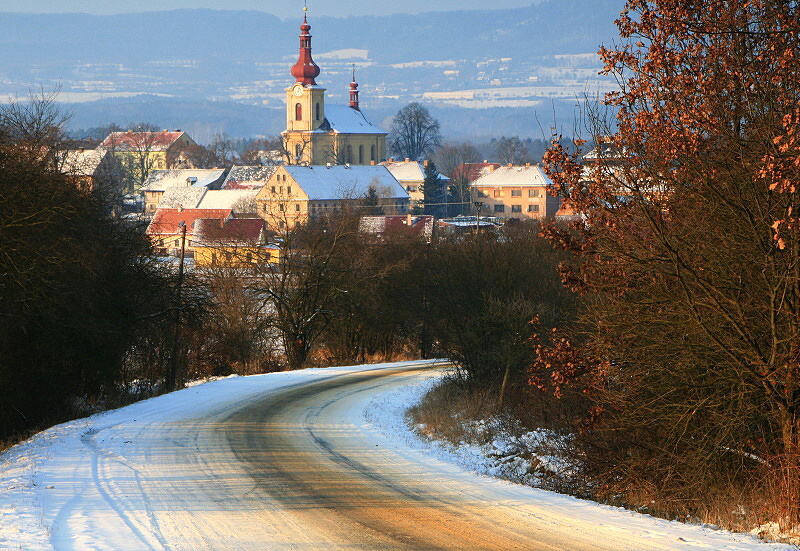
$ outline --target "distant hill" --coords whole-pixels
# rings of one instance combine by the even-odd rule
[[[29,89],[60,87],[62,101],[72,102],[73,128],[87,128],[111,122],[124,123],[146,120],[162,126],[183,128],[202,142],[221,130],[233,136],[271,135],[283,128],[283,89],[292,82],[289,69],[297,54],[300,17],[289,22],[263,12],[192,9],[105,17],[82,14],[45,15],[0,13],[0,98],[26,94]],[[311,16],[314,54],[323,72],[318,82],[328,89],[328,101],[344,104],[353,63],[362,89],[362,104],[375,122],[385,124],[408,101],[423,101],[440,119],[446,136],[522,135],[541,138],[540,125],[572,124],[574,107],[583,87],[595,87],[600,63],[594,54],[601,43],[609,44],[617,34],[613,21],[618,16],[624,0],[549,0],[521,9],[429,13],[415,16],[356,17],[338,18]],[[463,91],[488,90],[488,95]],[[526,97],[515,103],[517,91]]]
[[[178,59],[222,60],[232,64],[243,61],[277,61],[296,52],[300,11],[297,21],[286,21],[262,12],[191,9],[128,15],[96,16],[84,14],[65,14],[53,15],[0,13],[4,30],[0,37],[0,66],[73,63],[123,63]],[[334,18],[310,16],[315,50],[322,52],[352,48],[369,50],[371,57],[385,63],[397,63],[425,59],[451,59],[521,55],[532,56],[596,52],[599,44],[617,35],[613,23],[623,3],[619,0],[550,0],[523,9],[450,12],[437,12],[420,15]]]

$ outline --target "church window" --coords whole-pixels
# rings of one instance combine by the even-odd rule
[[[364,147],[363,145],[359,145],[359,164],[363,164],[364,160]]]
[[[352,146],[348,144],[347,146],[346,161],[348,163],[352,163]]]
[[[298,143],[295,147],[295,152],[297,160],[299,161],[302,155],[302,145]]]
[[[297,121],[301,121],[302,119],[302,107],[301,103],[296,103],[295,108],[295,120]]]
[[[371,148],[371,161],[375,161],[376,160],[375,156],[375,152],[376,150],[375,145],[372,145]]]
[[[319,121],[320,119],[320,105],[321,104],[317,103],[315,105],[315,120]]]

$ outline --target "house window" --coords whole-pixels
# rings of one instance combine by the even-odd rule
[[[272,185],[271,190],[274,195],[277,191],[276,190],[276,186],[273,186]]]
[[[514,213],[518,213],[522,212],[522,205],[512,205],[511,208],[511,212]]]
[[[302,121],[302,107],[301,103],[296,103],[295,108],[295,120],[298,121]]]
[[[418,187],[410,185],[406,187],[406,190],[409,192],[416,192]]]
[[[358,153],[359,159],[359,164],[363,164],[364,160],[364,149],[363,145],[359,145],[359,155]]]
[[[295,210],[296,212],[300,212],[301,208],[300,204],[298,203],[296,204],[295,205]]]
[[[282,203],[280,203],[279,206],[279,211],[283,212],[285,209],[285,205]]]
[[[496,198],[500,198],[502,195],[502,191],[500,190],[494,190],[493,196]]]
[[[540,191],[539,189],[529,189],[528,192],[528,196],[531,197],[539,197],[541,196]]]
[[[287,186],[287,194],[291,194],[292,193],[292,189],[291,186]]]
[[[539,212],[539,205],[528,205],[528,212]]]
[[[497,213],[503,213],[504,211],[504,205],[502,204],[495,204],[494,207],[494,212]]]
[[[522,190],[520,189],[515,189],[511,190],[511,196],[514,197],[521,197],[522,195]]]

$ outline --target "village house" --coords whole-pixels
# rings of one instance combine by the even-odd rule
[[[219,189],[225,177],[225,169],[157,169],[151,171],[141,190],[144,198],[144,214],[154,214],[166,191],[173,188],[182,189],[188,188],[200,192],[210,189]],[[184,205],[189,208],[188,204]]]
[[[178,168],[191,168],[192,164],[188,151],[198,145],[186,133],[178,130],[172,132],[165,130],[158,132],[139,132],[135,131],[113,132],[105,139],[99,147],[114,155],[120,163],[130,180],[130,184],[138,189],[148,178],[150,171],[155,170]]]
[[[230,209],[192,209],[178,208],[170,209],[162,208],[157,210],[146,231],[147,235],[156,251],[162,254],[175,256],[180,255],[180,251],[183,245],[188,256],[193,255],[195,222],[199,219],[214,219],[219,223],[235,217]],[[183,227],[186,227],[186,235],[185,244],[183,243]]]
[[[200,267],[223,266],[230,268],[241,268],[253,264],[278,262],[280,255],[280,248],[266,244],[265,221],[260,218],[231,218],[225,219],[199,218],[194,221],[192,240],[195,266]]]
[[[423,186],[425,178],[425,169],[428,165],[428,161],[413,161],[407,158],[402,161],[396,161],[393,159],[380,163],[385,166],[407,191],[410,197],[412,208],[423,204],[424,198],[424,191]],[[445,186],[449,186],[450,178],[439,173],[439,178],[444,181]]]
[[[383,165],[349,166],[334,165],[326,166],[297,166],[285,165],[278,168],[267,183],[257,194],[258,213],[267,223],[269,229],[275,231],[293,228],[297,224],[330,213],[340,212],[359,206],[373,187],[377,198],[378,205],[387,215],[406,214],[409,209],[409,194]]]
[[[359,232],[371,235],[380,240],[389,235],[397,235],[414,236],[428,243],[431,241],[435,224],[435,218],[430,215],[413,215],[409,213],[405,215],[361,216],[359,223]]]
[[[555,216],[561,205],[560,199],[547,193],[551,182],[540,166],[528,164],[524,166],[507,165],[496,168],[492,167],[471,184],[473,200],[482,206],[482,213],[502,220],[513,219],[542,219]]]
[[[61,170],[79,189],[89,192],[94,190],[98,185],[107,186],[114,185],[120,177],[120,168],[114,157],[102,149],[90,149],[80,148],[63,152],[60,158],[61,162]]]

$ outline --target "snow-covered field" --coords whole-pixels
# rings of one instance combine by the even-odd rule
[[[317,369],[243,377],[233,377],[206,383],[108,412],[56,426],[0,454],[0,549],[14,550],[115,548],[111,545],[95,546],[99,535],[108,537],[109,524],[103,512],[109,509],[110,502],[102,486],[96,486],[98,457],[123,472],[136,472],[128,458],[146,453],[148,426],[173,424],[186,419],[196,420],[280,389],[380,367],[366,366]],[[581,524],[600,527],[607,532],[623,535],[634,550],[639,540],[643,547],[663,549],[776,550],[796,549],[792,546],[760,543],[754,537],[666,521],[553,493],[486,478],[484,482],[496,492],[497,498],[522,507],[535,504],[562,518],[579,517]],[[379,446],[418,463],[443,461],[460,465],[453,476],[466,481],[475,481],[475,470],[492,473],[491,462],[487,463],[485,450],[470,448],[455,449],[421,441],[406,425],[404,414],[439,377],[440,371],[423,371],[404,387],[380,386],[354,408],[349,422],[361,429],[369,446]],[[142,495],[124,495],[125,506],[151,515]],[[156,540],[144,548],[170,548],[167,542]],[[137,531],[136,518],[128,517],[128,529]],[[108,492],[115,490],[113,479],[104,479]],[[120,486],[137,482],[120,480]],[[403,364],[383,364],[388,368]]]

